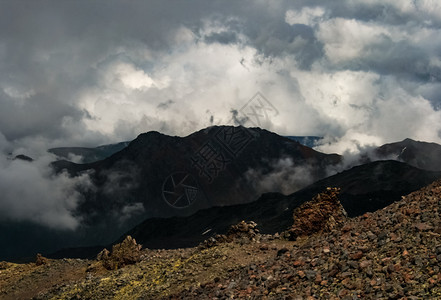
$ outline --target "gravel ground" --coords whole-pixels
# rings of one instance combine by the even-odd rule
[[[172,299],[216,299],[236,298],[259,299],[441,299],[441,274],[440,270],[441,256],[441,221],[439,217],[439,211],[441,207],[441,180],[421,190],[413,193],[388,207],[374,213],[369,213],[347,221],[342,228],[337,228],[327,233],[318,234],[297,240],[293,246],[284,248],[269,260],[259,265],[249,265],[233,273],[228,279],[218,282],[210,282],[201,287],[168,297]]]

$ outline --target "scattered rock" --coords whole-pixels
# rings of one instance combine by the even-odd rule
[[[414,225],[418,230],[423,231],[431,230],[434,228],[431,225],[423,223],[418,223]]]
[[[277,256],[281,256],[286,253],[289,252],[289,249],[285,247],[283,248],[279,250],[278,249]]]
[[[363,252],[361,251],[357,251],[357,252],[350,255],[350,258],[354,260],[358,260],[362,258],[363,256]]]

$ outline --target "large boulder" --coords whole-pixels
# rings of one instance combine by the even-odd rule
[[[332,230],[343,224],[347,217],[347,213],[339,201],[338,196],[340,189],[338,188],[330,188],[328,187],[325,192],[318,194],[310,201],[296,208],[293,213],[293,224],[287,232],[287,237],[292,240],[294,240],[300,236],[305,236],[320,232]]]

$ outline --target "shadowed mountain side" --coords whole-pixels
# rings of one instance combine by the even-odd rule
[[[330,186],[342,188],[339,198],[349,216],[354,216],[382,208],[399,199],[403,196],[424,186],[441,177],[441,172],[431,172],[418,169],[397,161],[380,161],[353,168],[320,181],[308,187],[289,196],[273,193],[263,195],[256,201],[251,203],[226,207],[215,207],[201,211],[189,217],[177,217],[165,219],[148,219],[125,234],[118,242],[126,235],[130,235],[147,248],[171,248],[193,246],[217,233],[225,233],[230,226],[242,220],[254,220],[262,233],[272,233],[284,231],[292,224],[292,210],[304,202],[308,201],[315,195]],[[210,231],[203,235],[208,229]]]
[[[378,161],[354,167],[348,170],[326,178],[315,183],[299,192],[302,193],[318,193],[329,186],[341,188],[341,193],[339,199],[350,217],[360,215],[366,212],[371,212],[384,207],[390,204],[411,192],[415,191],[441,177],[441,172],[422,170],[401,162],[390,160],[385,161]]]
[[[190,247],[195,246],[206,239],[218,233],[225,233],[231,225],[239,222],[244,219],[256,220],[262,232],[276,232],[283,228],[287,228],[292,222],[292,208],[296,207],[301,204],[303,200],[296,201],[292,201],[282,194],[276,193],[269,193],[261,196],[257,201],[245,204],[231,206],[215,207],[201,210],[190,216],[184,217],[177,216],[168,218],[152,218],[148,219],[123,235],[114,243],[119,243],[128,235],[134,236],[137,241],[145,247],[155,249],[162,249]],[[94,258],[98,252],[96,247],[75,248],[63,249],[47,256],[53,258]]]
[[[292,222],[290,217],[292,214],[292,209],[303,203],[304,199],[289,199],[284,195],[276,193],[263,194],[257,201],[251,203],[224,207],[215,207],[199,211],[193,215],[188,217],[156,218],[147,220],[124,235],[133,235],[144,247],[153,248],[178,248],[194,246],[213,235],[225,233],[231,225],[235,224],[243,220],[252,220],[259,224],[260,231],[264,233],[276,232],[288,227]]]

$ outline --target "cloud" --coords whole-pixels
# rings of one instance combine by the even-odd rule
[[[304,135],[325,136],[329,142],[318,149],[328,152],[354,153],[361,148],[399,140],[407,137],[441,143],[441,29],[441,10],[437,1],[424,0],[418,1],[316,1],[211,1],[195,0],[184,2],[175,0],[122,3],[118,1],[45,1],[43,5],[31,2],[25,4],[11,1],[4,4],[0,14],[0,134],[1,151],[27,154],[37,159],[35,165],[24,165],[20,162],[3,160],[1,173],[7,185],[20,184],[6,175],[27,172],[36,178],[34,186],[30,176],[28,185],[37,195],[54,184],[71,187],[77,183],[62,176],[58,179],[45,170],[46,149],[61,146],[93,146],[134,139],[139,133],[154,130],[173,135],[185,135],[212,124],[234,124],[234,111],[240,119],[240,110],[258,91],[280,112],[261,123],[263,127],[283,135]],[[43,207],[57,204],[62,190],[54,190],[46,202],[41,199]],[[72,205],[61,206],[59,215],[68,223]],[[12,200],[2,201],[3,208],[15,212]],[[32,213],[22,214],[18,211],[12,214],[17,218],[32,217]],[[56,218],[57,212],[49,209],[45,219]]]
[[[297,24],[301,24],[309,26],[313,26],[319,22],[320,20],[324,15],[326,11],[321,7],[306,7],[299,10],[301,11],[295,10],[289,10],[286,12],[285,19],[286,23],[290,24],[291,25]]]
[[[256,193],[256,197],[263,193],[274,192],[279,192],[287,195],[303,188],[312,183],[314,179],[312,167],[308,165],[295,165],[291,158],[287,157],[276,161],[271,162],[270,165],[271,170],[270,172],[259,169],[250,169],[245,172],[244,177],[248,185],[252,186]]]
[[[120,224],[124,224],[126,221],[130,220],[133,216],[138,215],[139,215],[145,212],[145,207],[144,209],[143,203],[133,203],[122,206],[124,207],[120,210],[121,211],[115,212],[115,217],[116,216]]]
[[[8,4],[8,13],[2,12],[2,23],[9,24],[0,31],[0,105],[0,130],[12,144],[23,147],[33,139],[44,140],[48,147],[71,145],[90,146],[132,139],[143,131],[157,130],[170,134],[185,135],[206,126],[228,123],[232,120],[230,111],[238,110],[259,90],[281,113],[267,124],[265,128],[284,134],[333,136],[342,139],[349,130],[376,137],[383,141],[394,141],[407,133],[399,118],[391,124],[400,123],[402,130],[377,130],[373,123],[388,125],[384,110],[396,104],[405,115],[416,109],[417,115],[427,114],[436,123],[429,126],[422,118],[414,118],[413,138],[429,138],[439,143],[437,112],[441,104],[441,60],[439,55],[441,18],[436,8],[440,5],[433,1],[369,1],[357,3],[346,1],[325,3],[318,1],[299,1],[294,5],[288,1],[277,1],[270,4],[260,1],[229,2],[223,5],[193,0],[187,6],[176,0],[171,7],[161,1],[137,2],[126,5],[111,1],[91,3],[80,1],[43,7],[29,4],[32,9],[24,11],[18,5]],[[403,97],[399,100],[388,91],[399,90]],[[16,15],[22,15],[26,26],[17,22]],[[423,104],[425,100],[433,107],[428,111]],[[427,134],[428,129],[437,134]]]
[[[80,225],[81,219],[75,215],[75,210],[79,204],[83,199],[79,191],[91,188],[91,184],[87,173],[75,178],[71,178],[66,174],[54,175],[49,168],[48,164],[54,157],[47,157],[31,162],[7,159],[5,156],[0,156],[0,189],[2,193],[0,204],[0,220],[5,221],[29,221],[55,229],[64,230],[74,230]]]

